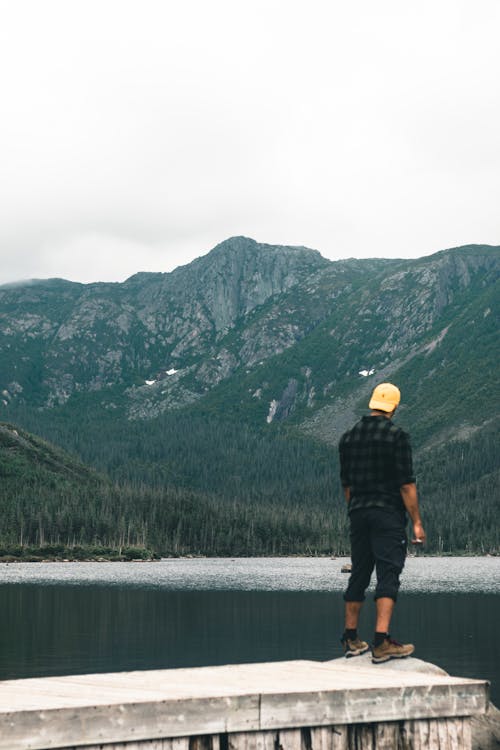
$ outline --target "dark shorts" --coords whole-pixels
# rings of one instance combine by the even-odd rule
[[[388,597],[396,601],[400,584],[399,578],[405,562],[407,547],[406,524],[406,514],[395,510],[374,507],[354,510],[350,514],[350,531],[352,570],[344,597],[345,601],[362,602],[365,598],[365,591],[369,584],[373,569],[376,569],[377,584],[374,598]]]

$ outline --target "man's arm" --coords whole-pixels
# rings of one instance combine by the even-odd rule
[[[404,505],[411,519],[413,527],[413,535],[412,544],[417,544],[425,542],[426,537],[420,516],[417,490],[415,482],[401,485],[400,491]]]
[[[346,460],[344,449],[344,443],[345,435],[343,435],[339,443],[340,474],[341,483],[345,498],[347,504],[349,504],[351,496],[347,467],[348,462]]]
[[[413,526],[413,535],[412,544],[419,544],[425,542],[425,532],[421,522],[416,484],[413,469],[411,442],[408,434],[401,429],[396,445],[395,456],[395,463],[397,475],[399,478],[401,496],[405,507],[411,519]]]

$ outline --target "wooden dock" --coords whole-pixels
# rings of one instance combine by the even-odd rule
[[[376,750],[390,749],[407,750],[466,750],[471,747],[470,716],[485,714],[488,704],[488,682],[393,668],[394,662],[375,666],[359,658],[326,662],[300,661],[40,678],[0,682],[0,750],[46,750],[53,748],[99,750]]]

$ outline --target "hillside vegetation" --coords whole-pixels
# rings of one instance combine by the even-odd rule
[[[262,435],[247,428],[241,430],[228,423],[171,414],[146,425],[137,423],[119,437],[108,424],[108,442],[86,441],[86,455],[114,478],[113,483],[79,467],[80,477],[75,481],[75,462],[67,455],[68,472],[59,458],[57,472],[46,466],[32,453],[17,458],[15,466],[4,458],[8,451],[2,443],[0,506],[2,510],[1,537],[2,543],[35,545],[62,544],[67,546],[144,547],[162,555],[199,554],[220,555],[344,554],[348,551],[347,516],[338,481],[336,453],[324,445],[291,437]],[[497,448],[498,425],[492,425],[480,437],[450,443],[445,450],[425,452],[416,460],[422,508],[429,537],[428,552],[494,553],[500,549],[497,494],[499,478]],[[447,483],[442,482],[443,466],[447,471]]]
[[[369,394],[378,381],[393,380],[404,393],[396,421],[410,431],[430,551],[495,553],[499,550],[498,435],[500,395],[497,375],[500,249],[481,245],[458,248],[414,261],[378,260],[329,262],[312,250],[261,245],[245,238],[232,238],[193,263],[170,274],[138,274],[123,284],[75,284],[58,279],[0,288],[0,406],[8,423],[0,434],[2,519],[0,543],[17,544],[101,545],[115,549],[136,545],[163,554],[337,554],[348,550],[346,514],[338,482],[337,444],[340,434],[365,412]],[[24,428],[51,441],[52,446],[23,432]]]
[[[258,497],[266,483],[261,477],[254,491],[234,493],[220,491],[228,476],[229,462],[225,462],[220,452],[220,474],[208,491],[197,490],[203,479],[197,476],[190,482],[187,477],[172,476],[170,472],[155,476],[155,486],[148,486],[142,476],[149,477],[151,463],[138,455],[132,481],[112,482],[88,469],[67,454],[26,432],[7,424],[0,424],[0,555],[18,555],[24,544],[31,555],[74,557],[81,557],[86,551],[93,556],[109,555],[112,550],[126,557],[141,556],[141,549],[164,555],[198,554],[217,555],[326,554],[332,552],[345,552],[345,517],[331,512],[316,499],[302,503],[299,493],[288,499],[285,483],[278,479],[266,488],[268,494]],[[240,439],[235,451],[229,451],[233,473],[244,452],[255,458],[257,440],[248,435]],[[282,462],[288,463],[301,449],[283,446]],[[197,427],[198,437],[214,437],[214,425]],[[234,473],[229,480],[232,488],[242,481]],[[223,448],[214,444],[210,460]],[[323,494],[327,491],[324,478],[319,481]],[[302,451],[309,453],[311,448],[304,444]]]

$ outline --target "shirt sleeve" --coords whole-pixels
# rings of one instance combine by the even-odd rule
[[[415,483],[416,479],[413,468],[412,453],[410,438],[407,432],[401,431],[395,444],[395,463],[396,475],[399,485]]]
[[[340,476],[342,487],[349,487],[350,483],[347,474],[347,462],[344,449],[344,437],[343,435],[339,443],[340,474]]]

